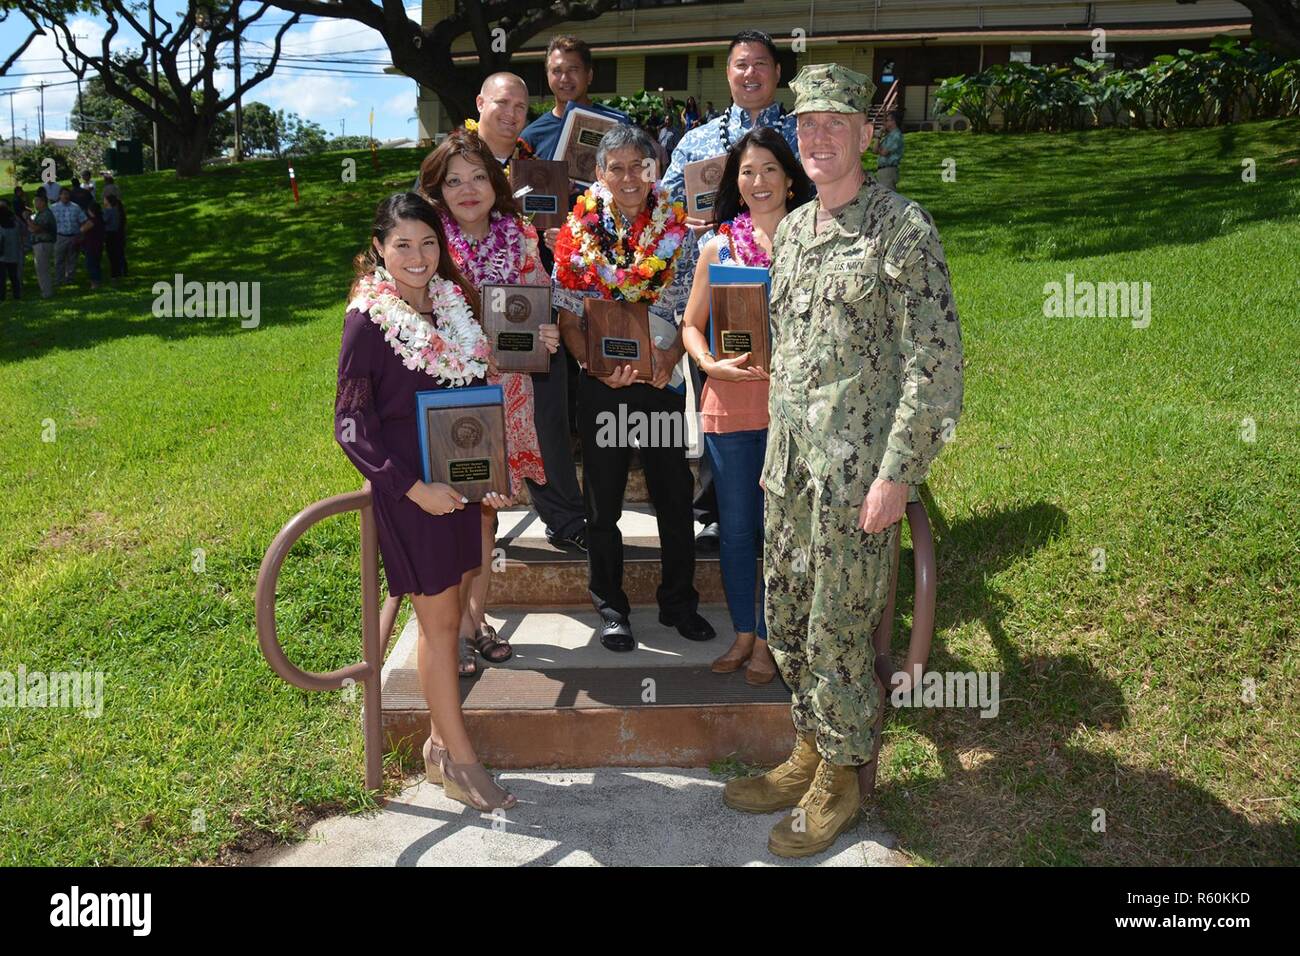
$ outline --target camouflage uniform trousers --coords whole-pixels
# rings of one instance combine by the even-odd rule
[[[866,534],[857,527],[860,504],[836,505],[824,485],[813,479],[802,457],[794,457],[782,496],[766,494],[764,567],[768,645],[787,685],[792,689],[792,720],[799,734],[815,734],[817,749],[825,760],[838,766],[869,763],[874,751],[874,725],[883,702],[874,674],[874,633],[887,602],[897,523],[879,534]]]

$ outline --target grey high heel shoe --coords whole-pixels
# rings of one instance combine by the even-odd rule
[[[453,763],[447,753],[440,766],[446,795],[481,812],[490,812],[497,809],[507,810],[518,804],[515,796],[497,784],[481,763]]]
[[[441,786],[444,782],[441,766],[442,761],[449,759],[448,751],[444,748],[434,745],[430,736],[426,741],[423,748],[423,754],[426,772],[426,779],[429,783]]]

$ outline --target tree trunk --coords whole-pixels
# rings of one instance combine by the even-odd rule
[[[203,160],[207,151],[210,130],[200,124],[189,129],[177,131],[175,141],[177,155],[176,162],[176,175],[181,178],[196,176],[201,173]]]

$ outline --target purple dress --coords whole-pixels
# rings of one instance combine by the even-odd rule
[[[469,503],[461,510],[440,516],[430,515],[404,495],[422,476],[415,393],[446,387],[424,371],[407,369],[367,313],[351,309],[345,317],[339,361],[335,413],[335,438],[364,478],[370,480],[380,549],[390,594],[434,595],[459,583],[464,573],[479,567],[481,559],[481,523],[479,503]],[[353,424],[353,441],[343,441],[343,432],[349,419]]]

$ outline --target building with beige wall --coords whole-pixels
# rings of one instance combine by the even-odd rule
[[[934,91],[942,77],[975,72],[992,63],[1023,59],[1036,63],[1067,62],[1075,56],[1092,56],[1098,28],[1117,66],[1139,65],[1180,47],[1203,49],[1216,34],[1249,35],[1250,11],[1232,0],[1201,0],[1191,3],[1114,0],[1093,3],[999,0],[965,4],[942,0],[621,0],[617,8],[592,21],[568,23],[552,31],[576,33],[592,46],[595,62],[594,95],[631,95],[643,89],[696,98],[702,109],[709,100],[721,111],[730,101],[724,68],[729,38],[742,29],[762,29],[774,37],[782,62],[781,101],[789,106],[794,98],[785,85],[804,64],[836,61],[874,77],[879,102],[891,80],[897,79],[905,127],[923,126],[934,118]],[[513,57],[512,68],[526,79],[536,101],[551,99],[542,68],[549,34],[537,36]],[[449,119],[435,95],[423,89],[417,101],[421,141],[449,130]],[[423,0],[423,23],[427,28],[449,14],[453,0]],[[467,36],[457,48],[465,69],[478,68],[472,42]]]

